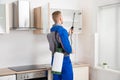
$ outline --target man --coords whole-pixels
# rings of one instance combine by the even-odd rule
[[[53,25],[50,31],[51,31],[51,37],[50,35],[46,36],[48,37],[49,44],[50,46],[50,50],[51,50],[53,54],[52,61],[53,63],[54,53],[56,52],[55,50],[56,44],[55,46],[56,42],[59,42],[60,43],[63,50],[62,51],[62,52],[64,55],[62,69],[62,73],[60,75],[56,74],[53,74],[53,80],[73,80],[73,71],[71,62],[70,58],[70,54],[72,51],[71,44],[70,46],[69,37],[68,39],[69,35],[66,29],[62,26],[63,22],[62,15],[60,11],[56,11],[52,13],[52,17],[55,24]],[[56,33],[58,34],[55,34]]]

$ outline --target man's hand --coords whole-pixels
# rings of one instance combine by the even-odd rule
[[[73,34],[73,29],[70,29],[69,31],[69,35]]]

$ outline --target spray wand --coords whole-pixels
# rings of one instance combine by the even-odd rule
[[[72,36],[74,28],[74,24],[75,16],[75,11],[73,15],[73,20],[71,30],[71,36],[70,38],[71,42],[71,46],[72,44]]]

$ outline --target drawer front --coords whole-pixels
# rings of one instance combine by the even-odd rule
[[[34,72],[28,73],[17,74],[17,80],[23,80],[27,79],[38,78],[47,77],[47,71],[42,71],[38,72]]]
[[[16,75],[11,75],[7,76],[2,76],[1,75],[0,80],[16,80]]]

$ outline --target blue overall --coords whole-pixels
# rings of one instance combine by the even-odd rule
[[[55,74],[53,74],[53,80],[73,80],[73,73],[72,66],[70,58],[70,56],[64,56],[62,70],[62,74],[61,75]],[[72,51],[72,49],[68,38],[69,36],[68,32],[60,25],[53,25],[52,29],[51,27],[51,32],[55,32],[59,33],[59,36],[61,40],[63,47],[64,51],[68,54],[70,54]],[[52,56],[52,62],[53,60],[54,56],[53,58]]]

